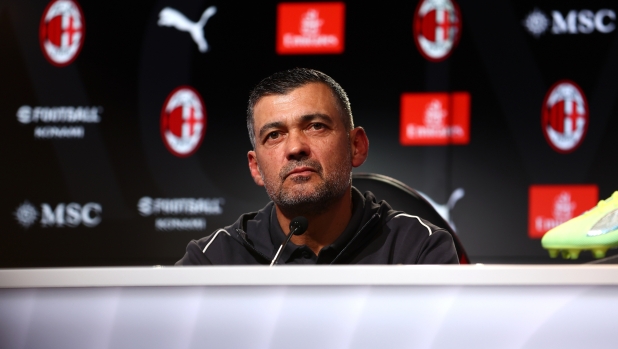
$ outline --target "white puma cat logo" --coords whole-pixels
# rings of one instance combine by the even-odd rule
[[[209,18],[215,14],[217,10],[215,6],[209,6],[203,13],[198,22],[193,22],[180,12],[177,10],[170,7],[165,7],[159,14],[158,26],[164,26],[173,27],[179,30],[188,32],[197,45],[200,52],[207,52],[209,48],[204,33],[204,27]]]
[[[457,230],[456,229],[455,225],[450,216],[450,212],[454,207],[456,202],[462,198],[465,194],[464,188],[457,188],[451,195],[446,204],[439,204],[434,201],[427,195],[419,191],[419,194],[429,202],[434,208],[449,224],[453,229],[453,230]]]

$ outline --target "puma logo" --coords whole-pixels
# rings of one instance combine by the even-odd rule
[[[194,41],[197,45],[199,51],[203,53],[208,51],[209,47],[204,34],[204,28],[209,18],[215,14],[217,10],[215,6],[210,6],[202,14],[198,22],[194,22],[188,19],[187,17],[177,10],[170,7],[165,7],[159,14],[158,26],[164,26],[173,27],[181,31],[185,31],[189,33]]]
[[[439,204],[434,201],[427,195],[421,192],[419,192],[434,208],[449,224],[455,231],[456,229],[455,225],[450,216],[450,212],[454,207],[457,201],[464,197],[465,193],[464,188],[456,188],[450,196],[446,204]]]

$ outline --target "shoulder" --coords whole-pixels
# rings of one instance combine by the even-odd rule
[[[444,229],[436,226],[430,222],[418,216],[409,214],[402,212],[391,211],[388,216],[387,221],[387,225],[391,228],[399,229],[404,230],[415,233],[419,235],[424,235],[428,237],[439,231],[444,231]]]
[[[207,250],[212,246],[215,241],[218,241],[218,243],[227,243],[232,236],[231,231],[233,231],[233,226],[227,226],[229,227],[217,229],[209,235],[198,240],[192,240],[195,244],[200,249],[202,253],[206,253]]]
[[[423,264],[433,264],[458,263],[457,254],[454,245],[453,239],[449,232],[418,216],[401,212],[391,212],[387,220],[386,226],[395,239],[398,250],[413,252],[414,263]]]
[[[260,211],[243,214],[232,224],[223,228],[216,229],[211,234],[200,239],[190,241],[187,246],[185,255],[175,265],[212,265],[241,264],[252,264],[254,258],[250,256],[244,245],[247,239],[245,231],[248,223],[268,211],[269,205]]]
[[[223,251],[227,250],[232,242],[231,226],[224,228],[218,229],[207,236],[197,240],[191,240],[187,245],[185,254],[175,265],[206,265],[221,264],[222,258],[226,255]]]

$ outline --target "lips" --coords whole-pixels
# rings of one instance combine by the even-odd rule
[[[304,166],[300,167],[297,167],[295,168],[286,175],[286,177],[297,174],[306,176],[311,174],[317,172],[316,170],[310,167]]]
[[[320,163],[316,160],[312,159],[301,159],[303,160],[292,161],[288,162],[281,168],[279,178],[280,176],[281,181],[285,181],[285,179],[291,176],[294,177],[307,177],[314,173],[322,177],[322,167]]]

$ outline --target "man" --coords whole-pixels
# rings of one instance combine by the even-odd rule
[[[348,96],[332,78],[316,70],[298,68],[275,74],[261,81],[250,94],[247,116],[248,131],[254,150],[248,152],[249,169],[256,184],[264,187],[272,201],[259,211],[242,215],[235,223],[199,240],[190,242],[185,255],[176,265],[192,265],[271,264],[290,231],[290,222],[299,215],[308,219],[308,228],[303,235],[294,235],[278,257],[278,264],[426,264],[459,263],[452,239],[449,233],[418,217],[395,211],[385,202],[378,202],[370,192],[362,194],[350,185],[352,168],[362,165],[368,154],[369,141],[363,128],[354,126]]]

